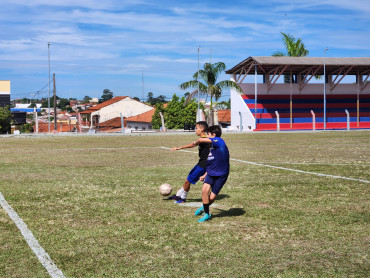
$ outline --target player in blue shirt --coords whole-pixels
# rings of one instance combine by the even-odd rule
[[[212,216],[209,211],[209,207],[214,201],[222,188],[226,182],[228,177],[230,168],[229,157],[229,151],[227,146],[225,142],[221,137],[222,131],[220,127],[216,125],[210,126],[207,130],[208,135],[206,136],[209,138],[200,138],[193,144],[197,145],[201,143],[212,143],[207,162],[205,175],[200,178],[200,180],[204,180],[202,191],[202,198],[203,206],[195,211],[195,215],[202,215],[204,212],[204,216],[197,222],[202,222],[210,220]]]
[[[204,175],[206,171],[207,160],[210,148],[210,143],[200,143],[198,147],[199,151],[199,161],[190,172],[188,176],[183,185],[177,193],[169,198],[171,200],[175,200],[175,203],[182,203],[186,202],[186,200],[191,184],[196,184],[200,177]],[[200,121],[196,123],[195,131],[196,135],[202,138],[207,138],[206,131],[209,125],[204,121]],[[186,148],[191,148],[195,146],[191,143],[184,146],[172,148],[171,151],[180,150]]]

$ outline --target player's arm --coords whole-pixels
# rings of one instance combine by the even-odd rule
[[[188,148],[192,148],[199,145],[201,143],[211,143],[212,141],[208,138],[199,138],[198,140],[183,146],[179,147],[175,147],[171,148],[171,151],[174,151]]]
[[[207,171],[204,175],[199,178],[200,181],[204,181],[206,176],[207,176]]]
[[[175,147],[171,148],[171,151],[181,150],[182,149],[191,148],[196,146],[196,141],[193,142],[183,146],[177,147]]]

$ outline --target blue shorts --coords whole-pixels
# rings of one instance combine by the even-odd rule
[[[207,174],[204,183],[210,184],[211,186],[211,191],[216,195],[218,195],[220,191],[226,182],[228,178],[228,174],[220,176],[211,176]]]
[[[201,167],[197,165],[190,171],[190,172],[187,178],[187,179],[191,184],[195,184],[199,179],[202,176],[206,173],[206,169]]]

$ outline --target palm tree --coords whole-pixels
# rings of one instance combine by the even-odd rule
[[[199,71],[199,77],[198,74],[198,70],[193,76],[193,80],[180,84],[180,88],[184,90],[190,88],[198,89],[198,85],[199,87],[199,94],[204,95],[210,96],[211,100],[211,105],[210,110],[213,111],[213,97],[217,101],[222,95],[223,89],[230,88],[234,88],[238,93],[243,93],[242,89],[233,81],[224,80],[217,83],[217,79],[220,73],[224,72],[226,68],[225,64],[222,62],[218,62],[213,64],[209,63],[205,63],[203,69]],[[197,90],[188,95],[187,100],[188,101],[194,97],[198,92]],[[199,82],[198,78],[202,79],[205,83]]]
[[[282,39],[286,49],[286,53],[285,53],[281,51],[276,51],[271,55],[274,56],[283,56],[300,57],[307,56],[310,52],[306,49],[305,48],[304,43],[303,43],[301,38],[296,39],[293,35],[289,34],[286,34],[282,32],[281,33],[283,37]],[[289,74],[284,76],[284,80],[285,84],[290,82],[290,78]],[[294,84],[297,80],[297,76],[294,77],[292,81]]]

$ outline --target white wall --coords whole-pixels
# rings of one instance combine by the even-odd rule
[[[120,113],[122,113],[122,116],[127,118],[129,117],[138,115],[151,110],[155,108],[152,107],[135,100],[128,97],[126,97],[126,98],[110,105],[102,108],[98,111],[91,113],[91,120],[94,115],[99,115],[100,119],[100,123],[104,122],[117,117],[120,117]]]
[[[250,110],[245,103],[242,97],[236,90],[231,88],[230,90],[231,98],[231,126],[228,128],[232,130],[245,131],[252,131],[255,127],[255,120],[254,116],[251,112]],[[233,79],[230,80],[234,81]]]
[[[126,122],[127,128],[133,129],[131,130],[136,130],[136,126],[137,128],[137,130],[150,130],[152,129],[152,125],[151,123],[139,122],[134,122],[128,121]]]

